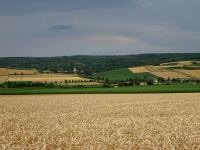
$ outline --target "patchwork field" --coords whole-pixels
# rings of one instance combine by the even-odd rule
[[[149,73],[158,77],[159,77],[166,79],[171,78],[189,79],[189,78],[196,79],[200,79],[200,69],[195,68],[194,65],[194,64],[198,64],[200,62],[184,61],[179,61],[181,62],[177,62],[165,63],[161,64],[158,66],[143,66],[130,68],[128,69],[134,73]],[[188,69],[184,69],[184,67],[190,68]]]
[[[191,78],[181,72],[173,71],[160,71],[158,72],[150,72],[154,75],[165,79],[171,78],[169,79],[176,78],[186,79]]]
[[[89,81],[90,79],[85,78],[78,76],[80,75],[72,74],[54,74],[56,73],[48,74],[39,74],[37,70],[22,70],[12,69],[0,68],[0,83],[11,81],[10,82],[28,81],[33,82],[45,82],[49,83],[54,82],[61,83],[65,83],[65,81],[70,82],[88,82],[85,84],[98,84],[93,82],[89,83]],[[72,83],[75,84],[77,83]]]
[[[37,75],[39,73],[35,70],[22,70],[12,69],[0,68],[0,83],[10,81],[11,79],[11,81],[15,79],[18,81],[19,76],[21,78],[25,76],[29,77],[33,75]]]
[[[149,73],[158,77],[165,78],[163,79],[174,78],[178,78],[187,79],[191,77],[191,76],[185,74],[185,73],[173,70],[165,69],[166,68],[161,68],[154,66],[141,66],[143,67],[138,67],[130,68],[130,70],[134,73]]]
[[[0,96],[0,149],[134,149],[185,149],[200,149],[200,94],[165,94],[121,95],[44,95],[22,96]]]
[[[180,72],[188,75],[193,77],[194,78],[200,78],[200,69],[198,70],[187,70],[179,69],[181,70],[177,70]]]

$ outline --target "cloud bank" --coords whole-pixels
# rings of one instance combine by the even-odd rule
[[[199,18],[200,10],[200,1],[196,0],[145,0],[56,0],[47,0],[43,1],[39,0],[0,0],[0,56],[48,56],[90,54],[94,55],[131,54],[141,53],[186,52],[200,52],[200,22]]]

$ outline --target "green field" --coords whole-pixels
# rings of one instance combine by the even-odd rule
[[[95,78],[99,77],[102,78],[107,79],[111,81],[115,81],[126,80],[132,78],[144,79],[145,78],[154,78],[155,76],[149,73],[134,73],[136,74],[132,73],[129,69],[118,69],[116,70],[103,72],[96,75],[95,74]]]
[[[0,95],[16,95],[35,94],[97,94],[116,93],[120,94],[125,93],[177,93],[196,92],[200,92],[200,85],[184,84],[178,84],[176,85],[164,85],[144,86],[127,87],[111,88],[73,88],[65,89],[67,88],[54,89],[40,88],[42,89],[23,88],[19,89],[19,88],[14,89],[2,88],[0,90]]]

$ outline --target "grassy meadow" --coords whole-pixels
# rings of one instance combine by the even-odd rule
[[[200,92],[200,85],[186,84],[177,84],[173,85],[163,85],[143,86],[136,86],[126,87],[108,88],[104,88],[100,87],[94,88],[51,88],[1,88],[0,91],[0,95],[17,95],[36,94],[106,94],[104,93],[112,94],[117,93],[121,94],[126,93],[183,93],[188,92],[186,93],[193,92]]]
[[[118,69],[116,70],[103,72],[96,75],[95,74],[96,79],[98,77],[110,80],[111,81],[115,81],[126,80],[132,78],[144,79],[145,78],[152,78],[156,76],[154,76],[149,73],[134,73],[130,71],[131,70],[124,68],[126,69]]]

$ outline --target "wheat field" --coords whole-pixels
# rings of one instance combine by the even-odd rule
[[[145,94],[137,95],[120,94],[116,95],[44,95],[22,96],[0,96],[0,149],[45,149],[54,150],[71,149],[75,150],[84,149],[110,150],[115,149],[128,149],[132,150],[143,149],[147,150],[168,149],[178,149],[182,150],[187,149],[200,149],[200,94]]]

